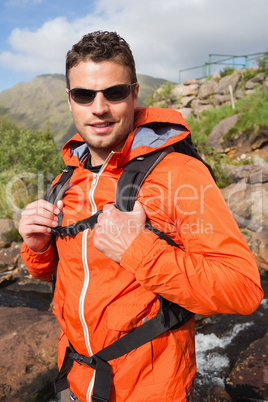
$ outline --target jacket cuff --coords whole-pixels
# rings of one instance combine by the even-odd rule
[[[135,275],[137,269],[151,251],[155,242],[159,237],[146,228],[145,230],[138,235],[124,253],[120,261],[120,265],[125,269]]]
[[[57,263],[57,251],[54,242],[52,241],[49,246],[47,250],[39,253],[35,252],[28,247],[25,243],[22,243],[21,250],[21,257],[28,271],[31,275],[37,279],[40,279],[46,281],[51,281],[51,275],[55,270]]]
[[[32,250],[23,242],[22,246],[21,247],[21,253],[22,257],[25,253],[28,257],[30,257],[32,262],[45,262],[51,259],[51,256],[54,255],[55,250],[54,243],[51,241],[48,247],[45,251],[41,252],[37,252]]]

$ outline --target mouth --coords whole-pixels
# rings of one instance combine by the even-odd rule
[[[90,126],[98,128],[104,128],[109,126],[113,124],[113,122],[101,122],[103,123],[90,124]]]
[[[95,124],[91,124],[92,127],[101,128],[107,127],[111,125],[112,124],[114,123],[106,122],[108,123]]]
[[[107,134],[113,126],[114,124],[114,122],[103,122],[101,123],[96,123],[90,124],[90,127],[98,134]]]

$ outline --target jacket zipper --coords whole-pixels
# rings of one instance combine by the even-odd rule
[[[97,208],[95,203],[94,196],[95,189],[96,187],[100,176],[108,163],[114,152],[112,151],[107,158],[103,164],[99,172],[97,173],[93,173],[93,178],[89,192],[89,201],[91,205],[92,209],[92,215],[96,213],[97,212]]]
[[[92,215],[93,215],[97,212],[97,208],[94,199],[94,192],[98,181],[99,175],[99,173],[93,173],[93,178],[91,186],[89,193],[89,201],[91,205],[92,209]]]
[[[88,229],[83,232],[82,243],[82,258],[84,270],[84,282],[79,301],[79,314],[80,320],[82,324],[86,346],[89,356],[92,356],[93,354],[90,343],[88,328],[86,324],[84,313],[84,304],[86,293],[88,287],[89,281],[89,270],[87,262],[87,234],[89,229]],[[94,374],[90,382],[87,392],[87,402],[91,402],[90,401],[95,379],[95,372],[94,370]]]
[[[92,356],[93,354],[91,347],[88,328],[86,322],[84,312],[84,306],[86,294],[88,288],[90,276],[89,273],[89,269],[87,261],[87,239],[88,229],[83,232],[82,243],[82,258],[84,273],[84,281],[79,301],[79,316],[83,329],[85,342],[86,346],[89,356]],[[93,173],[93,178],[91,186],[89,193],[89,201],[91,205],[92,209],[92,215],[96,213],[97,209],[96,204],[94,198],[94,194],[99,178],[107,164],[114,152],[111,152],[107,159],[106,159],[98,173]],[[94,374],[90,382],[87,392],[87,402],[90,402],[92,392],[94,384],[95,376],[95,370]]]

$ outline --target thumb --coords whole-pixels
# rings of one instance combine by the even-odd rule
[[[57,203],[57,208],[61,211],[63,208],[63,201],[62,200],[58,200]]]
[[[134,212],[136,214],[142,215],[141,216],[144,220],[145,222],[146,218],[146,214],[144,209],[142,205],[139,201],[135,201],[134,207],[132,212]]]

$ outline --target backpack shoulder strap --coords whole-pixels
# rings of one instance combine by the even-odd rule
[[[68,189],[70,180],[73,173],[75,169],[75,166],[66,166],[66,167],[63,171],[58,181],[51,186],[47,191],[43,199],[55,205],[57,205],[57,201],[62,199],[66,190]],[[58,216],[58,222],[60,226],[62,222],[62,214],[61,212]],[[53,234],[53,230],[52,228],[52,232]]]
[[[155,167],[168,153],[175,152],[185,154],[195,158],[202,162],[207,167],[215,182],[216,180],[212,168],[201,158],[192,142],[190,133],[187,137],[171,146],[136,158],[136,159],[130,161],[125,167],[118,181],[116,192],[116,205],[119,210],[124,211],[132,211],[139,189],[147,177]]]
[[[58,200],[60,200],[63,196],[69,185],[69,182],[73,173],[75,168],[77,167],[74,166],[66,166],[66,167],[63,171],[58,181],[48,189],[44,197],[45,200],[48,201],[53,204],[56,205]]]
[[[206,163],[202,157],[198,153],[196,148],[193,143],[191,138],[191,134],[190,133],[187,137],[173,145],[174,149],[174,151],[180,153],[188,155],[197,159],[203,163],[208,169],[215,182],[216,182],[216,179],[213,170],[210,165]]]
[[[174,148],[170,146],[162,150],[150,153],[143,156],[138,157],[128,163],[125,167],[118,181],[116,191],[116,207],[121,211],[132,211],[137,197],[138,192],[141,186],[147,177],[159,162],[170,152],[174,152]]]

